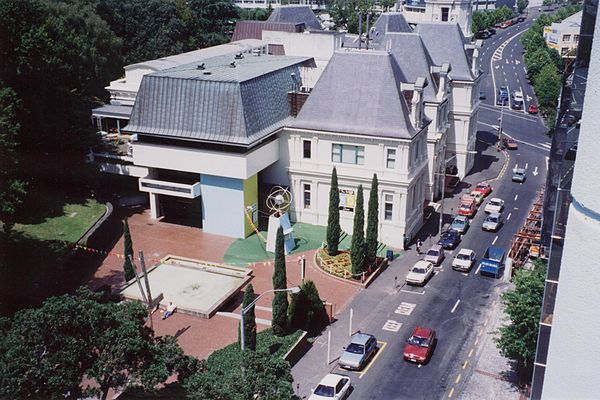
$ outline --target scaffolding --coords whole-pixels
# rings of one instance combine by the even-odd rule
[[[510,249],[509,256],[513,261],[513,268],[521,268],[530,258],[536,258],[542,255],[541,241],[542,214],[544,197],[544,190],[540,189],[534,202],[522,227],[515,235]]]

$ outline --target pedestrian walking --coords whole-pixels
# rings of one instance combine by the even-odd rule
[[[409,241],[408,237],[404,232],[403,237],[403,249],[406,251],[408,248]]]
[[[419,237],[419,239],[417,239],[416,246],[416,250],[418,255],[422,254],[421,253],[422,242]]]

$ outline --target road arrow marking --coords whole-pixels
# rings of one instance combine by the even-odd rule
[[[534,98],[528,95],[526,95],[527,100],[528,102],[532,100]]]
[[[536,166],[533,172],[533,175],[536,176],[538,175],[538,170],[537,166]]]
[[[517,60],[515,60],[515,64],[517,64],[517,65],[521,63]]]

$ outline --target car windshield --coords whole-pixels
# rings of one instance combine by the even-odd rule
[[[466,204],[462,204],[464,205],[461,205],[461,209],[468,210],[470,209],[470,205]]]
[[[498,221],[498,218],[496,217],[488,217],[487,220],[488,222],[492,222],[494,223]]]
[[[417,267],[413,268],[412,272],[419,274],[423,274],[425,273],[425,269],[421,267]]]
[[[412,336],[408,339],[408,343],[415,346],[423,347],[427,347],[429,346],[429,342],[427,338],[423,338],[416,336]]]
[[[465,254],[458,254],[457,257],[460,260],[469,260],[469,255]]]
[[[364,352],[364,346],[359,344],[354,343],[350,343],[346,350],[347,352],[355,354],[363,354]]]
[[[481,184],[476,186],[478,187],[476,188],[481,189],[486,189],[487,187],[487,185],[483,185]]]
[[[436,250],[430,250],[427,252],[427,256],[438,256],[438,251]]]
[[[334,387],[322,385],[318,385],[314,392],[315,395],[326,397],[334,397],[335,393]]]
[[[500,201],[491,201],[490,204],[494,206],[499,206],[501,205]]]

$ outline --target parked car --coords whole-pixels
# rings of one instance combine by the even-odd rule
[[[474,217],[477,211],[477,207],[476,203],[472,200],[468,201],[463,199],[459,208],[458,213],[460,215],[466,216],[470,218]]]
[[[403,356],[404,360],[424,364],[429,361],[433,353],[436,343],[436,335],[435,331],[424,327],[416,326],[411,335],[408,339],[403,352]]]
[[[496,98],[496,105],[500,105],[503,106],[507,104],[508,102],[509,97],[508,92],[508,88],[506,87],[502,87],[498,90]]]
[[[434,272],[434,267],[432,263],[428,261],[418,260],[414,265],[409,271],[407,275],[405,280],[407,284],[412,285],[418,285],[422,286],[433,276]]]
[[[523,98],[522,92],[518,91],[514,91],[512,95],[512,100],[511,107],[512,109],[521,110],[523,106],[524,99]]]
[[[499,278],[502,274],[505,266],[504,264],[505,254],[506,254],[505,250],[499,247],[494,247],[492,246],[487,249],[480,261],[479,271],[482,276],[490,276],[494,278]]]
[[[496,34],[496,30],[495,29],[490,27],[489,29],[488,27],[488,31],[491,35],[495,35]]]
[[[489,213],[499,213],[503,211],[504,206],[504,202],[502,199],[498,198],[493,198],[485,205],[484,210],[484,212]]]
[[[513,174],[512,179],[513,182],[517,182],[521,183],[525,182],[526,178],[526,173],[525,169],[517,168],[519,169],[514,170]]]
[[[479,91],[479,98],[480,100],[484,100],[486,99],[486,95],[485,91]]]
[[[474,190],[468,195],[472,197],[478,207],[483,201],[484,197],[484,195],[480,191]]]
[[[315,389],[312,390],[312,393],[307,400],[336,400],[345,398],[350,394],[351,381],[349,377],[345,375],[331,373],[333,374],[327,374],[320,382]]]
[[[472,267],[475,261],[476,257],[475,252],[472,250],[463,248],[459,252],[454,258],[452,264],[452,269],[465,272],[469,271]]]
[[[437,244],[441,245],[445,249],[455,249],[461,241],[461,234],[454,230],[449,230],[442,233],[439,240]]]
[[[362,370],[370,358],[377,350],[377,341],[374,335],[358,332],[351,336],[350,344],[344,348],[344,351],[342,355],[339,359],[338,363],[341,368],[352,370]]]
[[[424,260],[427,261],[431,262],[434,266],[438,266],[443,261],[445,257],[445,253],[443,248],[441,245],[437,244],[435,245],[434,245],[429,249],[425,255]]]
[[[483,183],[479,183],[474,190],[480,192],[485,197],[487,197],[493,190],[492,186],[489,183],[485,182],[481,182]]]
[[[465,216],[461,215],[457,215],[453,220],[448,230],[452,230],[457,232],[460,234],[465,234],[467,231],[470,225],[470,223],[469,219]]]
[[[500,228],[503,223],[503,218],[501,213],[490,213],[485,219],[482,224],[482,229],[487,231],[491,231],[495,232],[496,231]]]
[[[531,114],[537,114],[539,111],[539,106],[533,103],[529,105],[528,109],[528,113]]]
[[[525,21],[526,17],[527,16],[520,16],[517,18],[517,22],[521,22]]]
[[[568,149],[565,153],[564,159],[566,160],[575,161],[577,152],[578,144],[576,143]]]
[[[484,30],[475,33],[475,39],[486,39],[490,37],[491,35],[488,31]]]
[[[504,147],[510,150],[517,150],[518,148],[518,143],[513,139],[509,137],[505,136],[504,135],[502,139]]]

